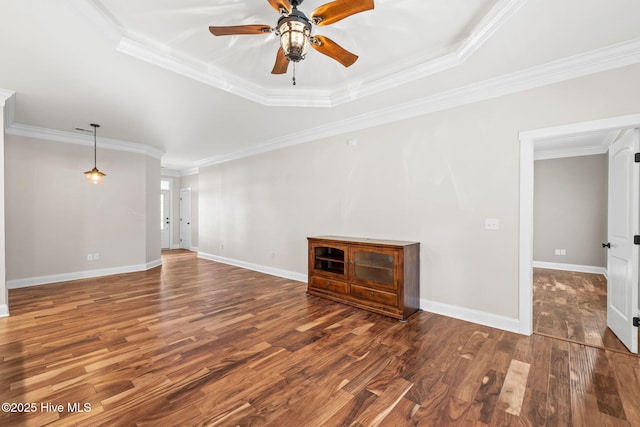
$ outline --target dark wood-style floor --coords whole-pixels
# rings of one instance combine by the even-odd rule
[[[586,273],[535,268],[533,272],[534,281],[533,300],[534,333],[537,333],[598,347],[625,352],[629,352],[624,345],[607,326],[607,281],[603,275]]]
[[[537,426],[640,426],[640,360],[635,357],[535,335],[527,337],[423,312],[404,323],[305,294],[305,284],[195,258],[192,253],[174,252],[163,255],[163,266],[147,272],[10,290],[11,317],[0,319],[0,401],[14,404],[7,408],[33,413],[0,412],[0,425],[130,425],[187,426],[191,425],[356,426],[486,426],[532,425]]]

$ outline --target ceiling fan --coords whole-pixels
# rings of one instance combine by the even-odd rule
[[[286,74],[290,62],[298,62],[304,59],[310,46],[319,52],[330,57],[347,68],[357,61],[358,56],[346,50],[330,39],[321,35],[311,36],[312,25],[324,26],[332,24],[354,14],[374,9],[374,0],[335,0],[319,7],[313,11],[310,18],[296,8],[302,4],[303,0],[266,0],[281,15],[275,27],[264,25],[210,26],[209,31],[216,36],[247,34],[257,35],[274,33],[280,37],[280,47],[277,52],[275,64],[271,74]],[[292,82],[295,86],[295,74]]]

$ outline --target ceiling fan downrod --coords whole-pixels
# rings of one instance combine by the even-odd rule
[[[293,62],[293,77],[292,82],[293,80],[293,86],[296,86],[295,69],[296,64],[297,63]]]

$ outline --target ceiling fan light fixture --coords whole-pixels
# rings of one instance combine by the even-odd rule
[[[278,23],[278,31],[280,35],[281,46],[287,58],[293,62],[298,62],[304,59],[309,49],[311,42],[311,24],[304,14],[294,9],[290,15],[281,18]]]

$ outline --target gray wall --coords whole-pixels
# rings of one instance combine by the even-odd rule
[[[160,259],[160,238],[158,229],[160,164],[158,160],[139,154],[98,148],[98,168],[107,174],[102,185],[87,184],[83,172],[93,167],[93,147],[6,135],[5,147],[6,213],[7,280],[16,280],[143,265]],[[87,261],[88,253],[99,253],[99,261]]]
[[[159,229],[158,220],[160,217],[160,176],[161,168],[159,160],[148,156],[144,158],[146,175],[145,178],[145,187],[146,213],[145,217],[146,227],[146,235],[145,239],[146,245],[146,262],[151,263],[161,259],[161,233]],[[155,222],[153,219],[155,214]]]
[[[331,234],[421,241],[421,296],[423,303],[471,310],[507,319],[518,319],[519,187],[519,131],[637,113],[640,109],[640,67],[632,66],[536,89],[350,133],[226,163],[201,168],[199,177],[200,229],[199,249],[201,253],[304,274],[306,270],[306,236]],[[500,230],[491,231],[484,228],[486,218],[500,219]],[[347,145],[348,139],[358,139],[356,147]]]
[[[607,254],[600,244],[607,240],[607,205],[608,159],[606,154],[535,161],[534,169],[534,261],[598,267],[607,267]],[[555,249],[566,249],[566,255],[555,255]]]

